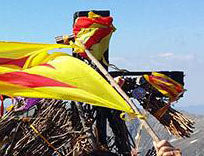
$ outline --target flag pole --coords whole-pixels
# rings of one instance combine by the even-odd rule
[[[141,112],[132,101],[127,95],[120,87],[115,81],[113,78],[108,72],[100,63],[90,52],[89,50],[85,50],[85,51],[87,55],[93,62],[103,74],[108,80],[113,87],[119,92],[121,96],[125,99],[128,104],[136,113],[140,113],[141,115]],[[154,141],[156,142],[160,141],[160,138],[158,136],[146,120],[141,120],[142,123],[147,132],[148,132]]]

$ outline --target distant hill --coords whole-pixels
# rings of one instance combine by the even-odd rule
[[[195,121],[195,128],[194,132],[191,136],[190,138],[181,139],[177,139],[173,136],[169,134],[163,126],[157,121],[155,119],[153,116],[150,116],[148,120],[149,120],[149,122],[153,127],[153,128],[157,133],[160,137],[160,138],[165,139],[172,143],[175,147],[179,148],[182,150],[183,156],[204,156],[204,116],[200,115],[194,115],[186,113],[183,114],[185,114]],[[141,152],[140,156],[144,156],[148,149],[149,149],[153,146],[151,137],[147,134],[145,130],[143,128],[141,135],[142,138],[141,139],[139,151]],[[130,132],[133,136],[134,137],[139,124],[138,125],[138,121],[130,123],[128,123],[128,126],[130,130]]]
[[[182,105],[184,106],[181,105],[176,107],[176,109],[183,110],[187,112],[191,112],[190,113],[203,115],[204,113],[204,104],[199,104],[201,105],[192,105],[188,106]]]

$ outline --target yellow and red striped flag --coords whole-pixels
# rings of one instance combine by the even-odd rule
[[[87,56],[84,49],[88,49],[96,59],[100,61],[102,60],[104,61],[103,55],[108,48],[109,46],[109,42],[113,32],[115,31],[115,28],[112,23],[113,22],[113,18],[109,16],[107,17],[103,17],[92,12],[88,12],[88,17],[82,16],[84,17],[78,17],[75,22],[74,24],[73,31],[75,39],[75,40],[74,44],[70,44],[73,46],[74,52],[79,53],[81,56],[86,58]]]
[[[160,92],[164,95],[170,98],[171,103],[172,102],[178,99],[179,96],[185,91],[183,87],[184,86],[179,83],[175,81],[169,77],[163,74],[155,72],[153,72],[152,75],[144,75],[144,78],[154,87]]]
[[[133,111],[127,103],[103,77],[93,69],[86,64],[86,63],[67,54],[58,52],[59,53],[50,54],[49,55],[47,51],[54,48],[69,48],[66,45],[50,44],[16,43],[0,42],[0,94],[11,96],[20,96],[38,98],[49,98],[65,100],[72,100],[94,105],[99,106],[120,110],[129,113],[134,113]]]

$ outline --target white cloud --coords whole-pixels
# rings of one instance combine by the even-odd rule
[[[170,52],[166,52],[164,53],[160,53],[157,55],[151,58],[155,58],[155,57],[163,59],[170,59],[176,61],[176,60],[179,61],[191,61],[196,59],[196,58],[195,54],[187,53],[189,54],[177,54]]]
[[[174,56],[174,53],[168,52],[166,53],[161,53],[157,56],[162,57],[166,57],[164,58]]]

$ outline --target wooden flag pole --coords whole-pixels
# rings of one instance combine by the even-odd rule
[[[140,110],[136,107],[136,106],[127,95],[120,87],[115,81],[113,78],[107,71],[100,63],[90,52],[89,50],[85,50],[85,51],[87,55],[93,62],[104,75],[108,80],[113,87],[117,90],[126,101],[131,108],[137,113],[140,113],[141,114]],[[150,135],[155,142],[161,141],[160,140],[158,136],[154,131],[146,120],[141,120],[142,123],[144,127]]]

